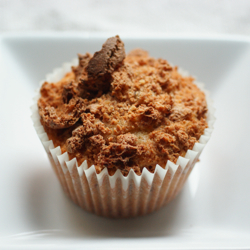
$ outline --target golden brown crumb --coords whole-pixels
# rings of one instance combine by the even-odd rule
[[[144,167],[154,173],[156,163],[164,167],[168,159],[175,163],[179,156],[185,156],[187,150],[192,148],[207,127],[206,118],[207,106],[205,96],[194,83],[193,77],[184,77],[178,73],[177,67],[172,67],[166,60],[151,58],[147,52],[139,49],[131,51],[123,61],[123,44],[117,36],[112,46],[118,54],[112,54],[118,59],[111,70],[104,72],[110,76],[101,79],[92,72],[90,77],[88,66],[93,59],[90,54],[79,55],[79,66],[75,68],[60,81],[52,84],[44,83],[41,89],[41,97],[38,102],[39,111],[44,128],[49,137],[53,141],[55,146],[60,146],[63,152],[68,151],[70,158],[76,157],[79,165],[86,159],[89,166],[94,164],[98,173],[106,167],[111,175],[119,168],[126,177],[131,168],[140,175]],[[103,70],[113,59],[105,59]],[[92,80],[98,78],[97,83]],[[90,84],[87,89],[86,84]]]

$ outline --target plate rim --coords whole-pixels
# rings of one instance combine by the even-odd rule
[[[124,32],[120,32],[119,35],[122,39],[141,40],[181,40],[210,41],[245,42],[250,42],[250,36],[234,34],[230,35],[226,34],[200,34],[196,33],[186,34],[178,34],[154,33],[137,33],[139,34]],[[119,34],[116,32],[73,32],[67,31],[63,32],[49,31],[31,31],[27,32],[4,32],[0,33],[0,40],[11,39],[32,39],[42,38],[51,39],[55,38],[68,39],[96,39],[105,38]]]

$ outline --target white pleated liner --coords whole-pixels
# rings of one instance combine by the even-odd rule
[[[86,160],[79,167],[76,158],[69,161],[67,152],[62,155],[60,147],[54,147],[53,142],[49,139],[40,122],[40,117],[38,112],[37,101],[40,96],[39,90],[34,98],[34,103],[31,108],[32,112],[31,117],[33,121],[34,127],[47,153],[52,166],[65,192],[72,200],[75,203],[86,210],[102,216],[119,218],[126,217],[131,217],[148,214],[160,208],[169,202],[179,193],[197,161],[213,130],[213,125],[215,121],[214,110],[208,92],[204,89],[204,85],[196,82],[198,87],[205,92],[208,106],[208,112],[207,117],[208,127],[200,138],[198,143],[195,144],[192,150],[188,150],[185,157],[179,157],[176,164],[168,161],[164,169],[157,164],[154,174],[149,172],[145,167],[140,177],[132,169],[127,176],[123,176],[119,169],[112,177],[105,168],[101,173],[97,174],[94,165],[88,168]],[[41,85],[44,81],[51,82],[56,82],[63,78],[65,74],[71,70],[71,66],[77,66],[79,60],[75,59],[70,63],[66,63],[60,68],[55,69],[52,73],[47,75],[45,80],[41,81]],[[186,71],[180,73],[187,75]]]

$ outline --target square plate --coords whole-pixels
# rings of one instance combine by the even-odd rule
[[[85,212],[72,203],[63,193],[50,166],[46,155],[32,125],[29,108],[32,103],[32,99],[41,79],[55,68],[75,57],[77,53],[93,52],[100,49],[102,44],[109,35],[105,34],[88,35],[70,34],[17,35],[13,34],[0,36],[0,66],[1,70],[0,81],[0,109],[1,113],[0,128],[1,171],[0,178],[0,248],[5,249],[76,249],[80,248],[89,249],[173,249],[250,248],[250,184],[249,180],[250,170],[247,164],[249,158],[250,86],[250,39],[243,37],[219,37],[215,38],[189,37],[135,37],[122,36],[127,51],[139,47],[149,51],[152,56],[161,57],[187,70],[200,81],[205,83],[214,101],[217,119],[212,137],[201,156],[201,160],[195,168],[180,195],[169,205],[157,212],[147,216],[133,219],[117,220],[102,218]]]

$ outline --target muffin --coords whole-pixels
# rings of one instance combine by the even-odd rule
[[[101,50],[92,55],[88,53],[78,55],[78,63],[70,68],[69,64],[51,74],[42,85],[36,99],[37,103],[34,107],[32,116],[36,130],[44,146],[56,174],[66,194],[78,205],[88,211],[107,217],[130,217],[147,214],[160,208],[169,202],[179,193],[210,136],[212,131],[214,119],[205,93],[196,85],[193,77],[180,75],[177,67],[171,66],[166,60],[152,58],[145,50],[135,49],[126,56],[123,41],[117,36],[108,39],[103,45]]]

